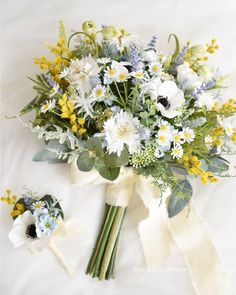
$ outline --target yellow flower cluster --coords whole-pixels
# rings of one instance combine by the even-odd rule
[[[201,181],[203,184],[207,184],[210,182],[218,182],[218,178],[215,177],[212,172],[203,170],[201,167],[201,162],[197,156],[193,156],[191,155],[185,154],[180,161],[181,164],[183,164],[190,174],[197,175],[201,176]]]
[[[231,113],[236,112],[235,98],[234,100],[234,98],[230,98],[227,102],[220,106],[218,102],[216,102],[213,108],[213,111],[220,113]]]
[[[10,213],[10,214],[12,217],[16,217],[20,215],[25,212],[25,208],[24,204],[18,203],[16,203],[18,198],[17,197],[16,195],[12,195],[12,193],[10,189],[6,190],[6,196],[1,196],[0,199],[1,201],[5,202],[9,205],[14,206],[14,208]]]
[[[207,44],[207,52],[211,54],[214,54],[215,52],[219,47],[220,46],[216,43],[216,39],[212,39],[210,44]]]
[[[218,147],[222,146],[223,142],[221,138],[224,134],[224,128],[222,127],[218,127],[212,132],[212,136],[211,136],[213,141],[213,145],[214,145]]]
[[[70,121],[72,131],[76,133],[79,132],[81,135],[85,133],[86,131],[86,129],[84,127],[85,122],[84,118],[79,117],[78,118],[74,112],[74,102],[68,99],[68,98],[67,94],[63,94],[62,98],[58,102],[61,107],[61,118],[69,119]]]

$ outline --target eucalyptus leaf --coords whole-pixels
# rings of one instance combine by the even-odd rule
[[[170,218],[175,216],[184,209],[189,202],[192,196],[192,187],[190,183],[186,180],[183,180],[178,183],[175,186],[171,195],[170,194],[167,210],[168,210],[168,214]]]
[[[113,181],[114,180],[118,177],[120,172],[120,168],[118,167],[108,167],[104,164],[100,163],[101,164],[97,166],[98,171],[100,175],[106,179]]]
[[[101,157],[103,155],[103,151],[101,142],[99,138],[94,137],[89,139],[88,139],[85,144],[86,149],[95,153],[97,157]]]
[[[214,173],[218,173],[226,171],[229,169],[229,166],[227,162],[224,158],[218,157],[212,157],[208,159],[207,158],[208,170]]]
[[[171,166],[171,171],[176,174],[182,175],[186,176],[184,175],[188,175],[188,173],[186,169],[181,167],[175,166]]]
[[[56,154],[52,152],[45,149],[41,149],[43,150],[40,150],[34,155],[32,160],[35,162],[48,161],[50,161],[56,158]]]
[[[52,207],[58,209],[59,212],[58,212],[62,219],[64,219],[64,215],[61,207],[58,200],[54,197],[48,194],[46,195],[39,200],[42,201],[48,204],[49,207]]]
[[[129,153],[127,149],[125,148],[121,153],[121,154],[118,158],[118,155],[114,153],[109,154],[105,154],[104,157],[104,162],[106,166],[111,167],[117,167],[126,166],[128,164],[129,160]]]
[[[93,166],[94,168],[95,161],[95,157],[91,156],[88,151],[85,151],[81,152],[77,160],[77,165],[80,171],[82,171],[86,172],[92,170]]]

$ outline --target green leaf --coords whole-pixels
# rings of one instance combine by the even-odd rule
[[[174,37],[175,41],[175,50],[172,56],[172,62],[175,60],[179,53],[180,48],[178,39],[176,35],[174,34],[170,34],[169,37],[168,42],[170,41],[171,37]]]
[[[55,153],[52,152],[45,149],[41,149],[43,150],[40,150],[34,155],[32,160],[35,162],[47,161],[51,161],[52,160],[55,158]]]
[[[168,214],[170,218],[175,216],[185,208],[191,198],[192,194],[192,187],[190,183],[186,180],[183,180],[176,184],[170,197],[169,196],[168,208],[167,206]]]
[[[170,167],[172,172],[176,174],[184,175],[188,175],[188,173],[186,169],[178,166],[172,166]]]
[[[101,142],[99,138],[94,137],[89,139],[88,139],[85,144],[86,149],[95,153],[97,157],[102,157],[103,155],[103,151]]]
[[[126,166],[128,164],[129,160],[129,153],[127,149],[125,148],[121,153],[120,157],[118,157],[118,155],[114,153],[109,154],[105,154],[104,157],[104,162],[106,166],[111,167],[117,167]]]
[[[212,157],[206,160],[208,165],[208,171],[210,171],[214,173],[218,173],[226,171],[229,169],[229,166],[227,162],[228,161],[221,157]]]
[[[47,194],[48,195],[46,195],[39,200],[42,201],[48,204],[49,207],[57,208],[59,210],[59,214],[63,220],[64,218],[64,214],[60,205],[59,200],[58,202],[56,198],[52,196]]]
[[[100,175],[106,179],[113,181],[114,180],[118,177],[120,172],[120,168],[118,167],[107,167],[101,160],[100,162],[97,166],[97,169]]]
[[[33,100],[20,111],[20,115],[23,115],[29,112],[35,108],[36,103],[38,99],[38,96],[36,96]]]
[[[77,165],[80,171],[82,171],[86,172],[92,170],[93,166],[94,168],[95,161],[95,157],[91,156],[88,151],[83,151],[79,156],[77,160]]]

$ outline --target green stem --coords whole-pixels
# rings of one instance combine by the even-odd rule
[[[119,88],[116,81],[114,81],[115,86],[119,96],[123,104],[126,105],[125,101],[122,96],[120,92]]]
[[[121,223],[124,212],[124,208],[120,207],[118,207],[117,210],[112,226],[107,243],[105,250],[104,256],[103,257],[99,275],[99,280],[104,280],[106,275],[107,270],[109,265],[112,254],[120,228]]]

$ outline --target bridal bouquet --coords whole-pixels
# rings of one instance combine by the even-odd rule
[[[208,59],[218,48],[215,38],[205,45],[194,45],[189,42],[181,48],[176,35],[170,34],[169,41],[174,41],[175,47],[172,54],[164,54],[156,47],[157,39],[154,35],[147,44],[137,36],[112,26],[104,25],[98,28],[93,21],[85,21],[82,25],[82,29],[68,37],[61,21],[59,39],[55,45],[47,44],[54,58],[41,57],[35,59],[35,63],[40,66],[42,72],[31,79],[38,95],[20,112],[20,116],[34,110],[35,116],[28,125],[45,143],[45,148],[34,155],[33,161],[64,162],[71,163],[79,181],[84,177],[88,183],[109,183],[108,196],[102,225],[87,269],[87,273],[102,280],[112,278],[119,234],[128,204],[130,191],[136,176],[149,181],[160,206],[163,197],[167,207],[168,217],[173,217],[189,206],[192,194],[192,187],[187,178],[191,175],[198,177],[204,185],[217,182],[219,177],[229,169],[229,163],[222,155],[230,153],[232,146],[232,142],[236,143],[236,129],[232,126],[230,117],[236,112],[235,100],[231,98],[226,100],[221,97],[225,78],[208,64]],[[141,191],[142,197],[148,193],[148,188],[144,186]],[[167,190],[171,191],[168,197],[164,197]]]

